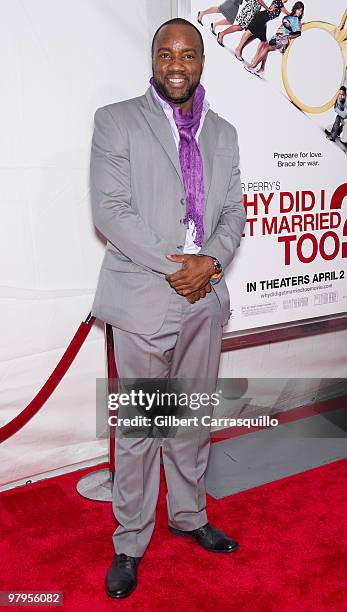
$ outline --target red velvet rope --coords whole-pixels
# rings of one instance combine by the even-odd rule
[[[45,383],[34,398],[31,401],[17,416],[4,426],[0,428],[0,443],[14,434],[26,424],[40,409],[56,388],[74,360],[91,329],[96,318],[89,315],[85,322],[81,323],[67,349],[57,365]]]

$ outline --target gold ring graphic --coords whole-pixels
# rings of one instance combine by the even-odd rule
[[[324,112],[331,108],[335,104],[339,89],[343,84],[345,80],[347,64],[347,11],[346,9],[338,26],[326,22],[316,21],[308,22],[302,26],[302,33],[310,29],[320,29],[326,31],[332,36],[339,46],[343,61],[343,72],[342,77],[335,95],[326,103],[321,106],[308,106],[299,100],[294,93],[289,83],[287,72],[287,68],[288,56],[293,44],[295,44],[295,39],[291,40],[290,43],[283,56],[282,63],[282,77],[284,86],[288,96],[293,103],[301,110],[308,113],[316,114]]]

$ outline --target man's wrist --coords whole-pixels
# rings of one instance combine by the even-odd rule
[[[209,255],[197,253],[196,256],[201,257],[203,257],[209,260],[210,266],[210,276],[212,276],[215,272],[214,266],[214,262],[213,258]]]
[[[210,278],[209,282],[213,285],[219,282],[221,279],[223,275],[223,269],[221,264],[217,258],[213,256],[205,254],[198,254],[200,253],[196,254],[201,257],[208,257],[211,261],[211,269]]]
[[[198,253],[197,255],[201,257],[208,257],[211,261],[211,277],[215,277],[216,278],[221,276],[223,272],[223,269],[221,264],[217,258],[213,256],[205,254],[202,254]]]

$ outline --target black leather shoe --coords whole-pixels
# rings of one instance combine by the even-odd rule
[[[174,534],[180,536],[189,536],[195,539],[198,544],[208,551],[224,553],[228,553],[236,551],[239,547],[238,543],[230,538],[223,532],[215,528],[207,523],[207,524],[193,531],[183,531],[169,526],[169,530]]]
[[[137,567],[141,558],[133,557],[122,554],[115,554],[114,558],[106,576],[106,593],[112,598],[123,598],[128,596],[135,590],[137,582]]]

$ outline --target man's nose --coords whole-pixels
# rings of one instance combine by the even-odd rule
[[[171,63],[170,67],[182,71],[184,68],[184,66],[182,58],[178,56],[172,56],[171,61]]]

